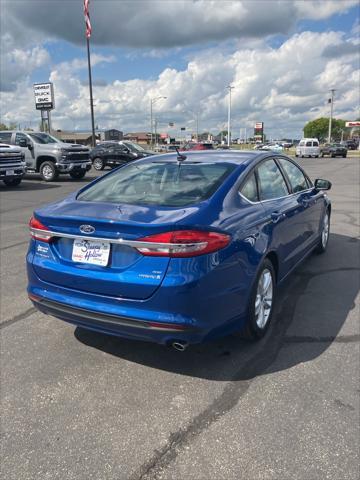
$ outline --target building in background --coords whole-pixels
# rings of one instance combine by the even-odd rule
[[[63,142],[67,143],[78,144],[89,146],[91,146],[92,140],[92,132],[72,132],[57,130],[50,133],[54,136]],[[96,140],[100,140],[100,135],[96,135]]]
[[[131,132],[133,133],[128,133],[123,136],[123,139],[126,140],[132,141],[136,143],[143,144],[150,144],[151,140],[151,134],[146,132]]]

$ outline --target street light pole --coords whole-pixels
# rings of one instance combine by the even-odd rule
[[[168,97],[162,96],[158,96],[160,97],[151,98],[150,101],[150,114],[151,132],[151,149],[153,145],[153,104],[158,100],[162,99],[166,99]]]
[[[328,143],[331,143],[331,135],[332,125],[333,107],[334,97],[335,89],[331,89],[330,91],[331,93],[331,98],[329,99],[330,103],[330,113],[329,122],[328,139]]]
[[[228,113],[228,130],[227,141],[228,147],[230,147],[231,121],[231,92],[234,87],[230,85],[228,85],[227,88],[229,90],[229,94]]]
[[[153,140],[153,111],[152,107],[153,103],[153,99],[151,99],[150,102],[150,127],[151,135],[150,148],[152,148]]]

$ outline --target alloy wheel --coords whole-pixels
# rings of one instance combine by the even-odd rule
[[[330,229],[329,222],[329,216],[326,212],[323,223],[322,237],[321,239],[322,243],[322,247],[325,249],[326,246],[328,241],[329,235],[329,227]]]
[[[257,291],[255,299],[255,320],[257,325],[260,329],[264,329],[270,317],[273,301],[273,280],[272,275],[269,269],[265,268],[261,274],[258,282]]]

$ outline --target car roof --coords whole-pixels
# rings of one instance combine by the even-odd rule
[[[274,152],[269,151],[245,150],[240,151],[228,149],[229,150],[204,150],[179,152],[187,158],[183,162],[210,163],[208,162],[215,163],[216,162],[229,163],[246,166],[264,158],[274,156]],[[137,162],[146,162],[150,163],[159,162],[176,162],[178,161],[176,152],[169,153],[151,156],[144,159],[137,160]],[[276,156],[281,156],[287,158],[287,157],[276,152]]]

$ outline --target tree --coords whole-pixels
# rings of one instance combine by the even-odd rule
[[[321,141],[327,140],[328,136],[329,122],[329,118],[322,117],[307,123],[304,128],[304,138],[317,138]],[[345,128],[345,120],[337,119],[333,118],[332,121],[331,137],[335,139],[340,139],[342,130]]]
[[[17,129],[17,124],[13,123],[8,126],[6,124],[2,123],[0,123],[0,130],[13,130]]]

